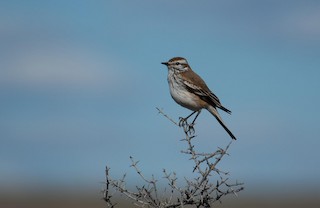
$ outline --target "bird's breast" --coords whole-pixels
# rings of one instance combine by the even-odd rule
[[[207,103],[200,99],[196,94],[189,92],[180,78],[175,75],[170,75],[169,73],[168,78],[168,82],[170,90],[170,93],[173,99],[180,105],[193,111],[197,111],[203,108],[207,105]]]

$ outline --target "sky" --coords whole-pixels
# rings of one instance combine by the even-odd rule
[[[187,146],[182,142],[183,132],[156,111],[157,106],[175,120],[188,115],[190,111],[176,104],[170,96],[167,81],[167,68],[160,63],[176,56],[186,57],[191,67],[206,81],[209,87],[220,99],[223,105],[233,111],[231,116],[221,111],[222,118],[238,139],[230,148],[230,156],[220,163],[222,169],[230,172],[230,179],[244,182],[247,190],[279,191],[284,193],[292,191],[292,187],[305,187],[305,190],[320,185],[320,168],[318,150],[320,143],[319,137],[320,71],[320,1],[276,0],[261,1],[247,0],[202,1],[180,0],[171,1],[129,0],[106,1],[100,0],[89,1],[83,0],[31,1],[14,0],[0,2],[0,180],[2,187],[17,189],[24,187],[77,187],[81,185],[100,190],[106,164],[110,167],[112,176],[117,179],[127,172],[129,182],[135,182],[135,173],[130,167],[130,155],[136,159],[146,176],[154,175],[161,179],[163,169],[176,172],[183,182],[183,175],[191,176],[191,165],[187,157],[179,152]],[[230,139],[215,119],[205,109],[200,115],[196,122],[197,145],[200,151],[211,151],[227,145]]]

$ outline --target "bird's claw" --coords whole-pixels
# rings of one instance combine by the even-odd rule
[[[195,133],[194,124],[193,122],[192,124],[188,125],[188,128],[187,132],[191,135]]]
[[[187,120],[186,118],[179,117],[179,121],[178,125],[181,127],[183,127],[187,125],[188,125]]]
[[[186,132],[190,134],[190,135],[195,133],[194,124],[195,123],[188,124],[187,119],[188,118],[185,118],[179,117],[179,122],[178,124],[179,126],[184,128]]]

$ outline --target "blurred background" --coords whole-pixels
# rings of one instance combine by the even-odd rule
[[[185,155],[180,154],[180,150],[184,149],[183,132],[158,113],[157,106],[175,120],[190,113],[175,103],[170,96],[167,81],[167,68],[159,63],[176,56],[186,57],[194,71],[201,75],[223,104],[233,112],[231,116],[221,112],[221,116],[238,139],[231,147],[229,156],[220,163],[220,169],[230,172],[230,180],[245,182],[245,188],[238,197],[229,196],[220,207],[285,207],[319,207],[320,183],[319,144],[320,66],[320,2],[309,0],[270,0],[266,1],[244,0],[205,0],[201,1],[183,0],[168,1],[128,0],[109,1],[103,0],[67,0],[45,1],[1,0],[0,5],[0,202],[0,207],[44,207],[105,207],[100,191],[103,187],[105,165],[111,167],[112,178],[119,178],[126,172],[129,186],[140,183],[135,173],[130,167],[129,155],[140,161],[139,166],[146,176],[154,175],[162,181],[162,168],[175,172],[182,183],[184,176],[191,177],[191,165]],[[200,151],[209,151],[227,145],[231,138],[208,112],[204,111],[197,120],[197,146]]]

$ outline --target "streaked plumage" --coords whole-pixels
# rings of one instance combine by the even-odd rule
[[[172,98],[179,104],[184,107],[196,112],[196,111],[200,112],[204,108],[208,110],[218,121],[231,137],[233,139],[237,139],[232,133],[226,126],[223,121],[216,108],[218,108],[230,114],[231,114],[231,111],[224,107],[222,105],[219,99],[208,87],[201,77],[194,72],[188,64],[185,58],[179,57],[175,57],[166,62],[161,63],[168,67],[168,80],[170,91]]]

